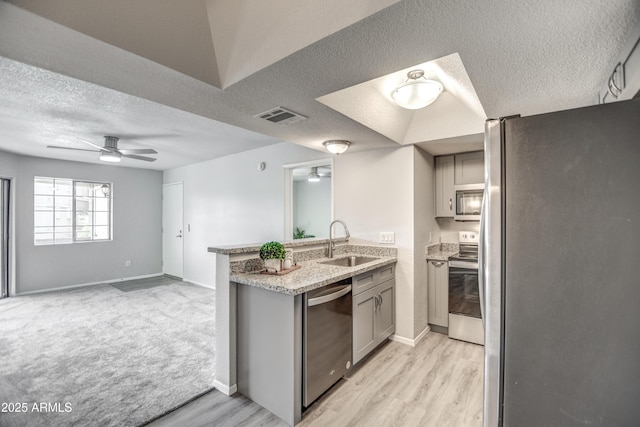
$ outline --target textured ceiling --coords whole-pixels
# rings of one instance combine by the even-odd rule
[[[318,98],[455,53],[459,56],[486,116],[495,117],[517,114],[529,115],[594,104],[619,51],[640,19],[640,3],[636,0],[617,0],[613,2],[576,2],[496,0],[488,4],[470,0],[403,0],[304,47],[293,48],[291,54],[254,72],[223,90],[175,70],[47,20],[3,2],[0,6],[0,55],[71,77],[265,135],[321,150],[325,139],[347,139],[353,142],[352,151],[397,146],[397,142],[319,102]],[[280,126],[254,118],[255,114],[280,105],[310,118],[290,126]],[[469,142],[471,137],[444,133],[435,143],[417,142],[420,146],[440,152],[459,140]],[[367,103],[355,97],[350,102],[367,114]],[[269,29],[275,33],[287,30],[274,25]],[[239,49],[235,54],[241,56],[250,54]],[[420,136],[413,135],[411,141],[420,141]],[[314,19],[313,14],[299,19]],[[165,133],[160,126],[157,134]]]
[[[84,149],[94,149],[79,139],[84,139],[99,145],[104,145],[103,135],[119,136],[119,148],[152,148],[158,151],[158,155],[148,155],[158,160],[149,163],[137,160],[123,158],[120,165],[161,170],[190,164],[276,143],[276,139],[109,89],[4,58],[0,57],[0,92],[2,99],[0,106],[0,146],[3,150],[28,155],[95,163],[101,163],[98,159],[98,153],[52,149],[46,148],[47,144]]]

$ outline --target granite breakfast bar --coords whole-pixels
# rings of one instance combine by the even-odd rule
[[[237,390],[292,425],[301,420],[302,354],[302,309],[304,293],[353,276],[396,262],[397,249],[366,244],[350,244],[346,238],[337,239],[333,258],[339,258],[351,255],[376,257],[373,261],[353,267],[325,265],[328,239],[313,239],[283,243],[286,249],[293,251],[293,260],[300,268],[283,275],[260,274],[263,266],[258,256],[260,244],[208,249],[216,254],[217,299],[216,304],[216,337],[229,347],[228,359],[218,353],[216,359],[216,383],[228,380],[228,395]],[[220,321],[227,322],[228,328],[225,337],[218,319],[220,309],[228,314]],[[215,384],[222,387],[226,384]]]

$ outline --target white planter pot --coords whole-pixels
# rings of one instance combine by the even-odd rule
[[[265,266],[269,272],[278,272],[282,269],[282,264],[281,260],[277,259],[268,259],[264,261]]]

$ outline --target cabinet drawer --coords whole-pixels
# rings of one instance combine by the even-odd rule
[[[395,278],[395,264],[391,264],[363,273],[353,277],[352,286],[352,294],[356,295],[374,287],[379,284],[391,279]]]

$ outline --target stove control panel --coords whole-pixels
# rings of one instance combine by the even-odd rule
[[[474,231],[460,231],[459,234],[459,243],[473,243],[477,244],[479,241],[479,233]]]

